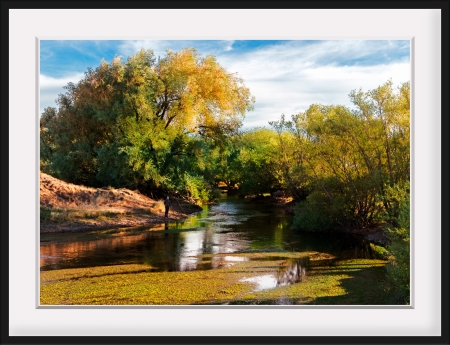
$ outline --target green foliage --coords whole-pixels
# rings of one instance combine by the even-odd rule
[[[371,249],[374,254],[374,256],[376,259],[380,259],[387,260],[389,256],[389,253],[386,248],[381,246],[370,243],[370,245]]]
[[[377,201],[381,203],[384,207],[381,219],[386,222],[391,227],[402,228],[409,227],[409,206],[410,184],[409,180],[404,182],[399,183],[391,187],[386,185],[385,190],[385,194],[377,196]]]
[[[276,171],[276,176],[279,183],[279,188],[285,190],[297,200],[304,200],[306,196],[306,190],[310,182],[305,169],[305,155],[308,149],[307,144],[302,134],[302,130],[296,126],[296,121],[297,115],[292,116],[293,121],[287,121],[283,113],[279,120],[269,122],[277,134],[276,137],[277,147],[278,147],[274,161],[277,166]]]
[[[241,125],[245,112],[253,108],[254,99],[241,79],[234,73],[229,73],[211,56],[201,57],[195,50],[190,48],[177,52],[168,51],[166,57],[156,60],[150,50],[142,50],[124,61],[118,56],[110,63],[104,61],[95,69],[87,69],[84,78],[77,83],[69,83],[66,87],[66,93],[59,95],[58,109],[47,108],[41,118],[40,134],[41,169],[64,181],[96,187],[107,185],[139,189],[144,192],[180,188],[179,193],[185,192],[205,201],[213,187],[216,172],[215,159],[210,165],[208,147],[215,151],[228,136],[235,134]],[[202,147],[195,138],[206,141]]]
[[[40,222],[45,222],[51,220],[51,209],[50,209],[46,207],[40,206]]]
[[[333,230],[339,227],[342,227],[352,223],[354,221],[351,204],[345,197],[345,195],[339,196],[331,200],[329,198],[325,193],[318,191],[314,191],[303,201],[296,204],[295,213],[293,224],[296,228],[307,231],[324,232]]]
[[[324,211],[325,207],[320,201],[322,200],[313,201],[312,199],[318,199],[317,195],[312,194],[308,197],[307,201],[303,201],[297,204],[295,208],[295,216],[293,222],[293,226],[299,230],[319,232],[324,232],[332,230],[334,225],[333,220],[329,213]]]
[[[283,115],[279,121],[273,123],[274,128],[280,133],[287,131],[292,133],[295,150],[288,151],[289,146],[284,143],[284,149],[280,151],[288,154],[288,160],[281,155],[280,159],[289,162],[299,162],[292,165],[297,167],[297,175],[294,169],[286,169],[284,175],[295,181],[294,185],[302,185],[312,194],[298,210],[302,214],[297,221],[297,226],[312,229],[323,229],[331,221],[334,228],[350,227],[365,228],[373,226],[382,221],[382,213],[386,210],[391,222],[397,217],[398,206],[393,196],[388,200],[386,196],[392,186],[409,181],[409,83],[403,83],[396,93],[392,86],[392,81],[388,82],[376,89],[366,92],[351,91],[350,97],[357,109],[352,111],[342,106],[311,105],[305,112],[292,116],[292,121],[286,121]],[[320,222],[318,226],[310,225],[314,220]],[[321,223],[317,218],[320,213],[324,219]],[[321,199],[317,201],[319,194]]]
[[[387,276],[390,282],[388,289],[390,293],[392,301],[397,303],[410,304],[410,205],[409,182],[402,185],[396,185],[388,190],[386,198],[391,201],[391,205],[396,204],[393,208],[396,212],[386,212],[387,218],[390,222],[387,228],[387,231],[390,242],[387,248],[389,253],[389,264],[387,267]]]
[[[132,189],[137,185],[137,177],[129,168],[129,160],[125,153],[121,152],[116,143],[108,143],[99,148],[97,155],[96,164],[97,172],[95,179],[99,185],[106,186],[113,186]]]
[[[50,173],[53,173],[50,168],[51,163],[53,154],[55,147],[54,141],[54,137],[56,133],[54,133],[48,129],[49,124],[53,121],[56,115],[56,109],[49,107],[44,110],[41,116],[40,121],[40,170]]]
[[[277,160],[278,152],[277,135],[274,131],[263,128],[258,128],[244,132],[240,135],[238,143],[239,153],[236,157],[235,168],[239,171],[241,183],[240,186],[241,191],[246,194],[260,194],[267,193],[280,186],[280,181],[277,177],[278,173]]]
[[[201,176],[193,176],[185,173],[181,181],[183,189],[187,195],[197,203],[201,202],[199,201],[209,200],[210,195],[209,194],[208,187],[204,180]]]

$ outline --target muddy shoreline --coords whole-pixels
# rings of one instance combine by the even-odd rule
[[[194,204],[183,203],[176,200],[172,200],[172,206],[169,212],[169,217],[165,219],[163,211],[153,212],[143,209],[139,209],[132,211],[129,210],[121,212],[113,212],[108,208],[103,208],[97,211],[108,215],[91,219],[87,218],[81,218],[68,221],[55,222],[53,221],[41,221],[40,226],[40,233],[68,232],[89,231],[120,228],[124,228],[146,226],[151,226],[184,219],[193,214],[200,212],[202,208]],[[81,212],[76,209],[65,209],[66,212]]]
[[[191,215],[201,211],[201,208],[187,214],[182,214],[178,213],[171,215],[167,218],[161,216],[148,213],[149,214],[128,214],[117,219],[112,218],[108,219],[78,220],[58,223],[54,222],[41,222],[40,227],[40,233],[72,232],[92,231],[109,229],[126,228],[145,226],[153,226],[169,222],[181,220]]]

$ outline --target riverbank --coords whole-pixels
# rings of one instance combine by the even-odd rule
[[[95,230],[100,230],[110,228],[120,228],[153,225],[185,218],[191,214],[201,211],[202,207],[177,198],[171,198],[172,204],[168,218],[164,218],[164,209],[163,200],[154,200],[136,191],[126,189],[102,188],[94,188],[68,183],[41,172],[40,177],[40,233],[55,232],[65,232]]]

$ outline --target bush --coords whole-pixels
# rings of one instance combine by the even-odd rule
[[[377,201],[384,205],[384,210],[381,216],[382,220],[388,224],[392,227],[401,227],[400,222],[403,222],[403,226],[409,226],[409,205],[410,185],[409,180],[401,184],[397,184],[392,187],[386,187],[386,191],[384,195],[377,197]],[[407,214],[404,213],[407,211]]]
[[[325,194],[318,192],[313,192],[307,197],[305,201],[298,203],[295,209],[295,214],[293,224],[298,229],[307,231],[320,232],[332,231],[340,227],[351,226],[352,218],[352,209],[348,201],[345,197],[335,197],[332,203]]]
[[[387,234],[390,242],[387,248],[389,255],[389,265],[387,265],[387,276],[389,283],[388,289],[390,296],[389,302],[396,304],[410,304],[410,205],[409,182],[401,186],[395,186],[388,190],[387,198],[391,197],[391,204],[395,205],[394,212],[386,213],[390,223],[387,228]]]
[[[316,232],[323,232],[332,230],[333,226],[333,222],[331,217],[329,213],[325,211],[326,209],[326,205],[319,195],[315,194],[311,194],[306,200],[301,202],[296,205],[295,210],[295,214],[293,222],[294,227],[300,230]]]
[[[386,248],[370,243],[370,247],[374,256],[375,259],[378,259],[385,260],[389,258],[389,254]]]
[[[200,204],[203,202],[205,202],[218,199],[220,196],[220,190],[211,186],[202,176],[192,175],[185,173],[182,178],[180,182],[181,185],[177,189],[184,191],[188,198],[192,199],[196,204]]]

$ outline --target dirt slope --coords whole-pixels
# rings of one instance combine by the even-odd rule
[[[106,189],[92,188],[64,182],[49,175],[41,172],[40,175],[40,202],[41,206],[56,208],[62,208],[77,209],[81,207],[86,209],[88,208],[95,209],[100,208],[120,211],[149,209],[156,201],[141,194],[137,191],[133,191],[125,189]]]
[[[138,192],[125,189],[93,188],[67,183],[42,172],[40,172],[40,206],[49,210],[52,214],[63,211],[67,215],[61,219],[50,218],[46,219],[41,218],[41,232],[56,231],[86,230],[113,227],[127,227],[161,223],[168,220],[164,218],[164,209],[162,200],[154,200]],[[169,220],[174,220],[182,218],[192,213],[200,211],[201,207],[176,199],[172,199],[172,205],[169,215]],[[101,216],[107,213],[107,217]]]

